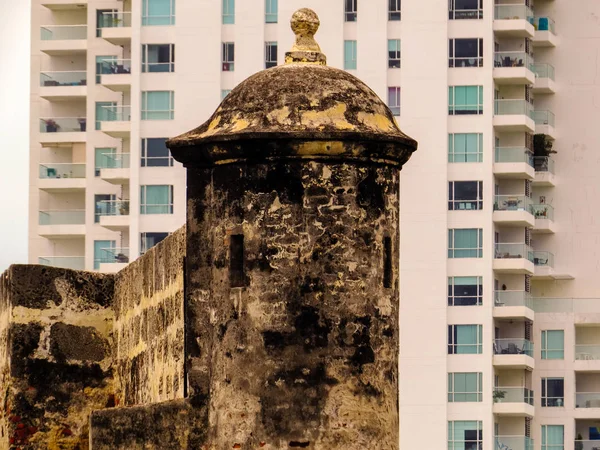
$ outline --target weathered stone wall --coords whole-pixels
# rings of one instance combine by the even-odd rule
[[[141,257],[116,274],[114,303],[115,319],[114,327],[115,343],[115,362],[119,405],[126,406],[153,403],[180,398],[184,396],[184,316],[183,311],[185,240],[185,226],[168,237]]]
[[[114,405],[114,396],[110,348],[113,314],[110,303],[113,291],[113,276],[39,266],[13,265],[0,277],[0,365],[2,372],[2,386],[0,410],[1,430],[0,449],[66,449],[88,449],[89,415],[92,410]]]
[[[247,448],[280,449],[284,448],[396,450],[398,445],[397,363],[398,359],[398,169],[385,166],[312,162],[289,162],[188,170],[187,308],[190,402],[207,414],[198,418],[207,431],[206,449]],[[238,278],[240,265],[230,252],[243,234],[243,273]],[[387,259],[384,242],[388,243]]]

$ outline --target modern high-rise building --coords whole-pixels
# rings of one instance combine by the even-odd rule
[[[320,15],[321,27],[316,37],[330,65],[352,71],[387,101],[403,130],[420,143],[402,178],[400,414],[401,449],[590,450],[600,447],[600,299],[599,267],[600,243],[599,157],[600,127],[596,126],[600,101],[600,79],[597,66],[600,6],[597,0],[518,0],[514,2],[485,0],[235,0],[32,0],[30,262],[92,270],[115,271],[185,223],[185,172],[170,157],[163,140],[181,133],[209,117],[224,96],[248,75],[280,63],[294,41],[288,20],[299,7],[310,7]]]

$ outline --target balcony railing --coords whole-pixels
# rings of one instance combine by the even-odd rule
[[[85,256],[46,256],[38,258],[38,264],[48,266],[71,269],[76,270],[85,270]]]
[[[107,121],[109,122],[114,121],[131,121],[131,107],[128,105],[124,105],[122,106],[106,106],[102,107],[104,111],[104,116],[98,119],[100,122]]]
[[[100,75],[119,74],[131,74],[131,59],[120,59],[108,58],[110,59],[105,59],[98,62],[98,72]]]
[[[530,389],[523,387],[494,387],[494,398],[495,402],[510,403],[525,403],[533,406],[534,396],[534,392]]]
[[[40,133],[65,132],[85,132],[87,127],[87,122],[86,118],[61,118],[56,117],[52,118],[40,118]]]
[[[495,163],[520,163],[524,162],[533,167],[534,163],[532,151],[525,147],[495,147]]]
[[[600,392],[576,392],[576,398],[575,402],[576,408],[600,408]]]
[[[519,307],[524,306],[533,309],[533,304],[531,295],[529,292],[521,291],[495,291],[494,296],[495,301],[494,304],[495,307],[509,307],[514,306]]]
[[[130,153],[103,153],[99,159],[97,168],[130,168]]]
[[[551,252],[545,251],[533,251],[533,261],[535,266],[554,267],[554,256]]]
[[[523,4],[509,4],[505,5],[495,5],[495,20],[526,20],[533,24],[534,18],[533,12],[531,8]]]
[[[100,263],[129,263],[129,248],[102,248],[100,250],[99,259],[98,257]]]
[[[506,338],[502,339],[494,339],[494,354],[499,355],[519,355],[523,354],[529,356],[533,358],[534,344],[528,340],[523,338]]]
[[[533,119],[537,125],[548,125],[554,127],[555,125],[555,116],[553,112],[545,110],[540,111],[533,111]]]
[[[553,158],[546,156],[534,156],[534,167],[536,172],[548,172],[554,174],[554,168],[555,164]]]
[[[79,86],[83,86],[87,85],[87,71],[53,71],[51,72],[42,72],[40,75],[40,86],[45,87],[56,87]]]
[[[44,211],[39,211],[39,225],[76,225],[85,224],[85,210],[48,210]]]
[[[523,195],[495,195],[494,211],[530,211],[530,208],[532,201],[530,197]]]
[[[600,360],[600,345],[584,344],[576,344],[575,347],[575,360]]]
[[[575,440],[574,443],[574,450],[598,450],[600,447],[600,441],[598,440]]]
[[[523,258],[527,259],[533,263],[534,253],[531,247],[523,243],[497,243],[495,246],[495,259],[516,259]]]
[[[537,30],[542,31],[549,31],[553,34],[556,35],[555,26],[555,22],[552,18],[546,17],[535,17],[534,20],[534,26]]]
[[[523,52],[496,52],[494,55],[494,66],[499,68],[504,67],[524,67],[528,68],[532,71],[533,65],[533,57],[527,53]]]
[[[130,204],[129,200],[104,200],[96,202],[96,215],[101,216],[129,216],[129,208]]]
[[[525,115],[533,119],[533,108],[531,104],[527,101],[523,99],[496,99],[495,102],[495,106],[494,115]]]
[[[132,19],[131,21],[132,13],[130,12],[113,11],[115,12],[105,12],[101,13],[101,17],[99,19],[98,28],[114,28],[131,27]]]
[[[496,436],[496,445],[494,448],[498,450],[534,450],[534,440],[529,437],[525,436]]]
[[[531,210],[536,219],[543,219],[554,220],[554,208],[550,205],[544,204],[539,205],[531,205]]]
[[[40,179],[53,179],[76,178],[86,178],[85,170],[86,164],[60,163],[44,163],[39,165],[40,170],[39,175]]]
[[[535,73],[538,78],[548,78],[554,81],[555,77],[555,68],[551,64],[543,63],[535,63],[532,67],[533,72]]]
[[[47,41],[48,40],[87,40],[87,25],[54,25],[52,26],[41,26],[41,40]]]

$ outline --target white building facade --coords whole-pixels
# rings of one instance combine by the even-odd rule
[[[188,130],[213,112],[224,95],[251,74],[282,62],[293,41],[288,18],[301,6],[316,10],[322,25],[316,37],[330,65],[351,71],[388,102],[403,131],[419,140],[419,147],[402,176],[400,419],[401,449],[454,449],[547,450],[600,448],[600,315],[600,292],[597,257],[600,253],[600,226],[595,218],[600,164],[594,144],[600,141],[600,128],[595,125],[600,92],[597,64],[600,6],[596,0],[541,0],[510,3],[505,0],[255,0],[34,0],[32,7],[30,262],[91,270],[114,272],[185,223],[185,175],[182,167],[171,161],[163,140]]]

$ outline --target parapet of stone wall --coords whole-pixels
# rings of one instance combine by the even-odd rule
[[[115,279],[115,294],[114,301],[115,321],[114,325],[116,377],[119,395],[118,401],[123,406],[127,406],[161,402],[184,397],[184,265],[186,238],[184,226],[118,273]]]
[[[115,276],[34,265],[12,265],[0,278],[0,422],[0,449],[88,449],[89,419],[91,410],[114,406],[114,395],[110,346],[113,317],[111,303]]]

